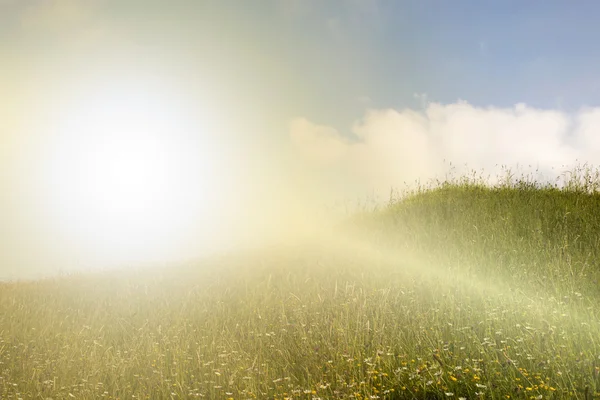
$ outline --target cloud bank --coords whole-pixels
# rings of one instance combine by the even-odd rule
[[[503,166],[525,172],[532,169],[545,178],[551,179],[565,170],[586,162],[593,165],[600,164],[600,108],[585,108],[572,114],[553,109],[538,109],[520,103],[510,108],[477,107],[463,101],[450,104],[427,103],[422,110],[405,109],[401,110],[385,109],[367,111],[364,117],[355,123],[348,135],[331,127],[316,124],[304,118],[297,118],[290,123],[290,139],[296,154],[311,168],[321,172],[335,171],[341,182],[350,182],[351,194],[373,190],[382,194],[416,180],[423,182],[447,174],[450,163],[456,166],[455,172],[464,174],[465,170],[480,170],[493,175]]]

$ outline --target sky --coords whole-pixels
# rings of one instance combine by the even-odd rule
[[[277,225],[296,226],[307,221],[305,213],[335,199],[356,199],[375,193],[384,196],[393,187],[446,174],[450,164],[493,173],[501,164],[513,168],[532,168],[551,177],[576,164],[600,162],[600,51],[596,50],[600,31],[595,19],[600,9],[598,2],[522,1],[265,0],[260,2],[224,0],[0,0],[0,192],[0,277],[20,275],[23,271],[54,270],[80,265],[162,261],[195,256],[208,249],[220,248],[237,233],[240,239],[279,236]]]

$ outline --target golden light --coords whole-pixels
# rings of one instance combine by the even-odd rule
[[[175,90],[162,88],[150,81],[112,80],[107,83],[86,88],[63,105],[49,136],[45,174],[48,183],[46,200],[52,216],[52,223],[70,250],[77,249],[84,263],[92,260],[96,265],[128,264],[183,258],[215,232],[223,199],[229,195],[223,189],[223,177],[219,172],[222,164],[217,143],[219,126],[214,115],[202,115],[202,109],[192,109]]]

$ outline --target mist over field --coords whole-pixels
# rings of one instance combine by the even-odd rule
[[[168,2],[127,0],[0,0],[0,399],[589,399],[600,398],[600,194],[600,97],[597,4],[451,2],[367,0],[331,1],[309,0],[173,0]]]
[[[535,42],[547,27],[529,30],[530,21],[551,20],[562,13],[554,9],[514,11],[509,18],[515,29],[506,35],[520,37],[511,54],[506,44],[513,40],[492,34],[504,23],[483,6],[474,9],[490,26],[477,26],[471,33],[436,20],[443,14],[429,14],[419,7],[376,1],[355,1],[339,5],[281,0],[253,6],[231,1],[175,2],[172,6],[98,0],[83,3],[73,0],[2,2],[0,98],[1,233],[2,278],[46,276],[68,271],[183,261],[237,248],[247,248],[309,236],[328,229],[349,211],[388,202],[390,191],[417,187],[419,183],[477,171],[493,179],[506,168],[534,174],[539,181],[554,181],[563,172],[578,165],[597,163],[600,145],[596,134],[600,112],[594,104],[595,85],[573,80],[589,78],[593,62],[575,62],[590,53],[574,53],[567,64],[547,42]],[[587,41],[571,28],[593,23],[571,15],[556,29],[578,44]],[[440,31],[440,39],[426,35],[428,25]],[[461,17],[448,10],[458,26]]]

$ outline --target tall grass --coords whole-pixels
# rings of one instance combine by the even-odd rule
[[[547,290],[564,290],[565,286],[597,295],[600,282],[600,178],[598,170],[583,166],[560,176],[555,183],[540,183],[525,175],[516,176],[509,171],[494,180],[495,184],[488,183],[478,174],[418,187],[376,214],[366,215],[366,224],[375,229],[374,233],[393,240],[393,245],[420,249],[432,255],[446,258],[448,262],[466,263],[474,273],[490,275],[518,285],[520,281],[530,288],[532,284]]]
[[[340,227],[339,235],[321,243],[225,256],[189,265],[160,270],[100,273],[0,285],[0,398],[167,399],[199,398],[268,399],[366,398],[413,399],[600,398],[599,250],[600,232],[600,199],[598,174],[585,165],[551,184],[509,174],[490,183],[477,174],[423,186],[392,199],[388,207],[359,215]]]

